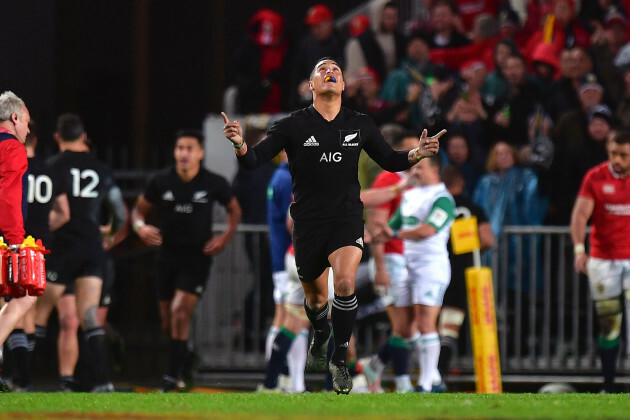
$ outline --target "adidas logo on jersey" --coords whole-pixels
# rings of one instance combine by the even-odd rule
[[[356,242],[358,244],[362,247],[364,247],[363,238],[362,239],[361,237],[357,239]]]
[[[319,146],[319,144],[314,137],[315,136],[310,136],[306,141],[304,144],[304,146]]]
[[[207,195],[208,194],[207,191],[198,191],[193,194],[192,202],[199,203],[206,203],[208,202]]]
[[[162,195],[162,200],[167,201],[174,201],[175,199],[174,195],[173,195],[172,191],[168,190]]]

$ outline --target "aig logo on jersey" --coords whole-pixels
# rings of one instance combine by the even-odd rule
[[[360,130],[339,130],[340,136],[340,143],[341,147],[347,148],[351,148],[358,147],[360,143],[361,138],[360,137]]]

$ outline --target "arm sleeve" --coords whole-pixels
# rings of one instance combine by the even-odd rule
[[[452,201],[447,197],[439,197],[434,203],[430,212],[425,221],[425,223],[435,228],[438,233],[443,228],[451,221],[455,218],[455,207]]]
[[[369,118],[369,123],[367,131],[367,137],[364,145],[364,149],[369,156],[380,166],[384,169],[390,172],[397,172],[405,170],[411,166],[408,159],[408,155],[409,151],[394,151],[385,140],[373,121]]]
[[[231,186],[227,180],[223,177],[219,176],[217,180],[217,189],[216,193],[217,201],[223,205],[223,206],[227,206],[231,200],[234,195]]]
[[[240,163],[247,169],[254,169],[276,156],[280,151],[286,147],[287,141],[287,137],[281,131],[282,126],[280,125],[278,121],[272,126],[267,135],[259,143],[252,147],[248,146],[246,154],[242,156],[237,156]]]
[[[393,229],[400,229],[402,225],[402,217],[400,212],[400,208],[399,206],[395,213],[389,221],[389,226]]]
[[[157,176],[153,176],[149,181],[147,186],[143,194],[144,198],[151,203],[154,204],[159,200],[160,193]]]
[[[594,199],[595,197],[592,187],[592,183],[591,181],[592,175],[592,171],[589,171],[583,179],[582,182],[581,186],[578,192],[578,196],[581,197],[589,198],[590,199]]]
[[[105,198],[106,204],[109,210],[113,217],[112,226],[112,232],[117,232],[123,227],[127,220],[127,212],[126,208],[120,188],[116,185],[113,185],[108,191]]]
[[[0,143],[0,230],[4,236],[5,241],[11,244],[21,244],[25,234],[22,210],[23,188],[23,177],[28,167],[28,163],[24,146],[16,140],[6,140]]]

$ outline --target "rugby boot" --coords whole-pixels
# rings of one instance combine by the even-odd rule
[[[349,373],[346,362],[334,362],[332,359],[329,363],[329,370],[332,376],[333,384],[333,390],[338,394],[349,394],[352,389],[353,384],[352,379]]]
[[[310,371],[319,371],[324,370],[326,364],[328,345],[330,338],[330,334],[327,339],[322,343],[317,343],[314,335],[309,346],[306,363],[306,369]]]

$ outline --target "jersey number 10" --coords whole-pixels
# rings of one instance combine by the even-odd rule
[[[82,171],[76,168],[71,168],[70,170],[73,179],[72,188],[72,193],[74,197],[90,198],[94,198],[98,197],[98,192],[94,189],[98,186],[99,180],[99,176],[97,172],[91,169],[86,169]],[[85,179],[89,179],[89,182],[81,189],[81,180]]]
[[[35,202],[43,204],[48,203],[52,197],[53,189],[52,181],[50,177],[46,175],[39,175],[37,176],[30,174],[28,176],[28,195],[27,197],[28,203],[33,203]]]

